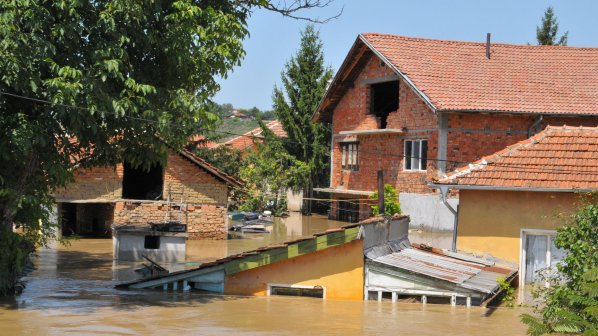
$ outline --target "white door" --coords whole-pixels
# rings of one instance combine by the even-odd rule
[[[566,251],[558,248],[554,245],[555,231],[537,230],[524,230],[522,233],[522,250],[521,271],[520,276],[525,284],[534,283],[541,279],[541,274],[548,274],[556,271],[556,265],[565,255]]]

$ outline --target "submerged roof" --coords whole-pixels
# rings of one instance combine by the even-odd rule
[[[498,288],[497,278],[503,277],[508,278],[516,273],[516,269],[512,269],[504,267],[498,267],[487,260],[478,259],[464,254],[442,251],[444,250],[424,248],[416,244],[412,246],[403,244],[395,246],[399,247],[394,252],[371,258],[373,262],[394,268],[443,281],[449,282],[459,287],[487,294],[494,293]]]
[[[495,187],[507,189],[530,188],[562,190],[566,191],[576,189],[584,190],[589,189],[593,190],[598,189],[598,127],[572,127],[564,126],[558,127],[548,126],[545,130],[529,138],[491,155],[485,157],[465,167],[458,169],[453,173],[438,181],[437,184],[451,185],[457,187]]]
[[[419,38],[377,33],[364,33],[358,37],[315,115],[323,114],[324,119],[337,102],[328,105],[326,99],[339,100],[335,91],[346,91],[346,87],[354,77],[348,74],[361,64],[359,59],[369,56],[372,52],[379,57],[393,70],[435,111],[476,111],[553,114],[598,115],[598,48],[584,47],[521,45],[498,43],[490,43],[490,58],[486,58],[486,43]]]

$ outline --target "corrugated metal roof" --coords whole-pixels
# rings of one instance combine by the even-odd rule
[[[460,257],[442,255],[438,253],[426,251],[418,248],[407,247],[398,251],[377,257],[371,260],[377,263],[441,280],[453,283],[460,287],[488,294],[494,292],[498,287],[497,278],[504,277],[508,277],[516,272],[516,270],[493,266],[487,266],[483,264],[467,261]]]

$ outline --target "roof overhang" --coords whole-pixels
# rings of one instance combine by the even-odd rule
[[[374,193],[375,192],[371,191],[353,190],[347,189],[325,188],[313,188],[314,191],[332,193],[336,194],[357,195],[370,196],[374,194]]]
[[[456,190],[469,190],[502,191],[520,191],[543,192],[561,192],[582,193],[586,193],[591,192],[598,191],[598,188],[561,188],[539,187],[526,187],[504,186],[489,186],[467,185],[450,184],[436,183],[427,183],[430,188],[438,189],[445,188]]]

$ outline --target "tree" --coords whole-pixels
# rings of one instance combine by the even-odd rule
[[[276,215],[286,210],[286,203],[283,193],[292,186],[298,185],[308,178],[311,168],[306,164],[287,152],[283,140],[277,136],[260,120],[260,126],[263,130],[263,141],[257,142],[255,151],[250,152],[244,161],[240,176],[245,183],[245,203],[241,209],[246,211],[265,210],[270,210]]]
[[[281,123],[288,136],[284,147],[288,154],[308,167],[309,173],[304,180],[297,181],[290,186],[295,189],[303,189],[323,184],[327,184],[330,148],[330,132],[327,125],[312,122],[311,118],[325,92],[328,82],[332,76],[332,68],[324,66],[324,57],[319,34],[312,25],[308,25],[301,33],[301,40],[299,50],[295,56],[287,63],[281,76],[282,88],[275,87],[273,95],[273,103],[274,111]]]
[[[593,203],[580,208],[574,216],[574,222],[558,229],[555,241],[556,246],[567,250],[567,254],[557,266],[558,274],[549,274],[545,280],[551,285],[547,288],[541,286],[536,294],[544,302],[536,309],[539,317],[528,314],[522,314],[522,321],[528,325],[528,335],[541,335],[551,333],[569,333],[589,335],[598,335],[598,203],[594,201]]]
[[[233,66],[239,65],[244,53],[242,41],[248,34],[247,19],[254,10],[263,8],[296,18],[302,9],[327,6],[328,2],[317,0],[272,4],[266,0],[165,0],[141,1],[112,0],[108,1],[78,0],[44,1],[15,0],[0,2],[0,127],[3,131],[0,135],[0,226],[2,234],[11,234],[13,223],[30,228],[31,238],[37,244],[50,235],[48,215],[53,203],[52,192],[70,181],[75,168],[97,165],[112,165],[125,160],[136,166],[148,167],[156,161],[164,161],[169,147],[178,148],[199,128],[210,129],[218,117],[205,108],[219,88],[215,77],[226,77]]]
[[[537,26],[537,41],[539,45],[557,45],[566,46],[568,37],[568,31],[563,34],[557,41],[557,36],[559,25],[558,23],[552,7],[550,5],[546,10],[542,19],[541,26]]]

